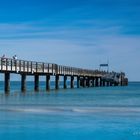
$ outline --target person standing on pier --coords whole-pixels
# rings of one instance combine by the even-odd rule
[[[4,65],[6,64],[6,60],[5,55],[4,53],[1,59],[2,63],[2,65]]]
[[[15,67],[17,64],[17,55],[15,55],[13,56]]]

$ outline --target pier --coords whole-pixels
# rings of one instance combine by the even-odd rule
[[[45,76],[46,82],[46,91],[50,90],[50,80],[51,76],[55,76],[55,89],[59,89],[59,85],[60,77],[61,76],[65,77],[63,79],[64,84],[63,85],[64,89],[67,89],[67,78],[70,77],[70,87],[74,89],[74,79],[78,80],[77,81],[77,88],[84,87],[82,88],[89,87],[93,87],[112,86],[125,86],[128,84],[128,80],[125,76],[125,73],[109,72],[97,70],[93,70],[78,68],[68,66],[64,66],[56,64],[50,63],[38,62],[32,61],[18,60],[7,58],[0,58],[0,73],[4,73],[4,87],[5,93],[9,93],[10,91],[10,74],[14,73],[17,74],[21,75],[21,91],[24,92],[27,90],[26,87],[26,80],[27,76],[34,76],[34,89],[35,91],[39,91],[39,76]]]

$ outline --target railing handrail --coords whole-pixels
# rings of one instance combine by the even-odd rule
[[[58,68],[62,68],[66,70],[64,71],[69,71],[74,73],[75,72],[83,74],[87,75],[85,74],[107,74],[108,72],[98,70],[98,69],[93,70],[89,69],[80,68],[69,66],[59,65],[54,63],[42,62],[33,61],[18,59],[9,58],[5,57],[0,57],[1,62],[0,60],[1,63],[3,59],[6,60],[7,63],[7,61],[14,62],[12,61],[17,62],[22,62],[27,64],[31,63],[32,65],[36,64],[35,65],[37,64],[37,67],[42,66],[45,68],[44,69],[46,68],[44,66],[48,65],[47,66],[51,65],[50,67],[57,71],[58,70],[60,69]]]

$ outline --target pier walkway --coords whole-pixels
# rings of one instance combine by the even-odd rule
[[[103,86],[122,85],[127,85],[127,78],[125,78],[125,74],[123,73],[108,72],[96,70],[92,70],[65,66],[60,65],[51,63],[38,62],[32,61],[18,60],[7,58],[0,58],[0,73],[4,73],[5,75],[4,82],[5,84],[4,85],[5,93],[8,93],[10,90],[10,74],[13,73],[20,74],[21,76],[21,91],[26,91],[26,78],[29,74],[30,75],[34,76],[34,87],[35,91],[39,91],[39,76],[46,76],[46,90],[49,90],[50,88],[50,76],[55,76],[55,88],[58,89],[59,89],[59,77],[62,76],[64,77],[64,88],[67,88],[67,77],[71,77],[71,88],[74,88],[74,79],[76,76],[77,80],[77,88],[81,87],[79,86],[86,87]],[[117,77],[114,76],[117,75]],[[114,79],[118,78],[117,79],[117,80]],[[112,78],[111,76],[112,74]]]

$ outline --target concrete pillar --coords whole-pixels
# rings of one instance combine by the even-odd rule
[[[84,87],[84,78],[80,78],[80,86]]]
[[[50,75],[46,75],[46,90],[50,90]]]
[[[110,86],[112,86],[112,82],[110,82]]]
[[[83,77],[83,87],[86,87],[86,77]]]
[[[89,79],[89,87],[92,87],[92,81],[90,76]]]
[[[35,79],[33,80],[35,80],[34,82],[35,86],[34,84],[34,89],[35,91],[39,91],[39,75],[35,75]]]
[[[80,78],[81,77],[77,76],[77,88],[80,88]]]
[[[55,78],[55,89],[59,89],[59,75],[56,75]]]
[[[87,77],[86,82],[86,86],[89,87],[90,87],[90,79],[91,78]]]
[[[104,81],[103,81],[103,85],[104,87],[106,82]]]
[[[21,74],[21,91],[24,92],[26,91],[26,75],[25,74]]]
[[[83,86],[83,79],[81,77],[79,81],[80,81],[80,86],[84,87]]]
[[[96,86],[95,85],[95,78],[93,76],[92,81],[92,87]]]
[[[89,78],[85,77],[85,84],[87,88],[88,86],[88,79]]]
[[[88,77],[85,77],[85,84],[87,88],[88,86]]]
[[[107,80],[107,86],[109,86],[109,82]]]
[[[122,79],[120,85],[123,86],[123,82]]]
[[[121,74],[121,76],[120,79],[121,77],[120,85],[123,86],[123,76]]]
[[[118,82],[117,84],[115,81],[114,86],[118,86]]]
[[[5,73],[5,93],[9,93],[10,91],[10,73]]]
[[[103,85],[103,81],[101,77],[100,79],[100,85],[102,88]]]
[[[95,86],[98,87],[99,86],[98,79],[100,78],[96,77],[95,80]]]
[[[74,76],[71,76],[71,88],[74,88]]]
[[[64,89],[68,88],[67,87],[67,76],[64,76]]]

